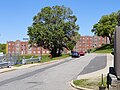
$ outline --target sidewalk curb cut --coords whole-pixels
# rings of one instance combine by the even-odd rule
[[[86,73],[86,76],[85,75],[82,75],[86,77],[83,77],[85,78],[84,79],[86,78],[87,75],[88,78],[88,75],[90,75],[100,72],[104,73],[103,72],[104,70],[108,70],[108,69],[111,65],[112,63],[109,62],[113,61],[113,59],[112,59],[109,57],[108,59],[108,55],[109,55],[112,57],[114,57],[110,54],[108,54],[107,55],[107,64],[105,68],[101,70],[87,74]],[[70,83],[71,86],[79,90],[93,90],[95,89],[90,89],[77,86],[73,83],[73,79]],[[82,78],[78,78],[78,76],[76,80],[78,79],[78,80]],[[109,58],[111,59],[110,61],[109,60],[108,62]],[[108,64],[110,63],[110,65]],[[107,74],[106,72],[105,74]],[[89,78],[91,78],[90,76]]]
[[[70,83],[71,86],[79,90],[92,90],[94,89],[90,89],[77,86],[73,83],[73,79]]]

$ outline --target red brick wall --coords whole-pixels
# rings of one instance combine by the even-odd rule
[[[40,53],[44,54],[48,54],[50,52],[46,49],[41,48],[43,49],[40,48],[42,47],[32,47],[30,48],[28,44],[28,42],[25,42],[17,40],[18,41],[12,42],[14,41],[9,41],[7,42],[8,48],[8,53],[18,53],[19,52],[21,54],[42,54]],[[42,51],[41,52],[41,50],[42,50]]]
[[[104,38],[100,36],[101,37],[95,36],[80,36],[80,40],[79,40],[74,48],[75,51],[87,51],[88,49],[92,49],[92,48],[101,46],[102,44],[106,44],[107,42],[106,43],[106,38]]]

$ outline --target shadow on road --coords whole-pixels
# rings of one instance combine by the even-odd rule
[[[91,61],[83,70],[84,71],[80,72],[79,76],[80,75],[81,75],[93,72],[100,70],[105,68],[107,64],[107,56],[98,56],[96,57],[92,60]]]

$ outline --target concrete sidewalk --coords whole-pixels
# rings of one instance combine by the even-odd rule
[[[107,54],[107,64],[105,68],[94,72],[82,75],[80,75],[76,78],[79,79],[90,79],[98,77],[101,77],[101,74],[104,74],[102,75],[107,76],[107,74],[109,71],[109,67],[113,67],[113,57],[114,59],[113,55],[109,54]]]
[[[105,68],[94,72],[82,75],[79,75],[77,78],[77,80],[84,79],[88,79],[93,80],[97,78],[101,78],[101,74],[105,75],[103,76],[107,76],[107,75],[109,72],[109,67],[113,67],[113,62],[114,58],[113,55],[109,54],[107,54],[107,64]],[[94,90],[92,89],[86,88],[77,86],[73,83],[73,79],[70,83],[72,87],[73,87],[80,90]]]

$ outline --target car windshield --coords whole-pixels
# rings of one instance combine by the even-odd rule
[[[73,52],[73,55],[78,55],[78,52]]]

